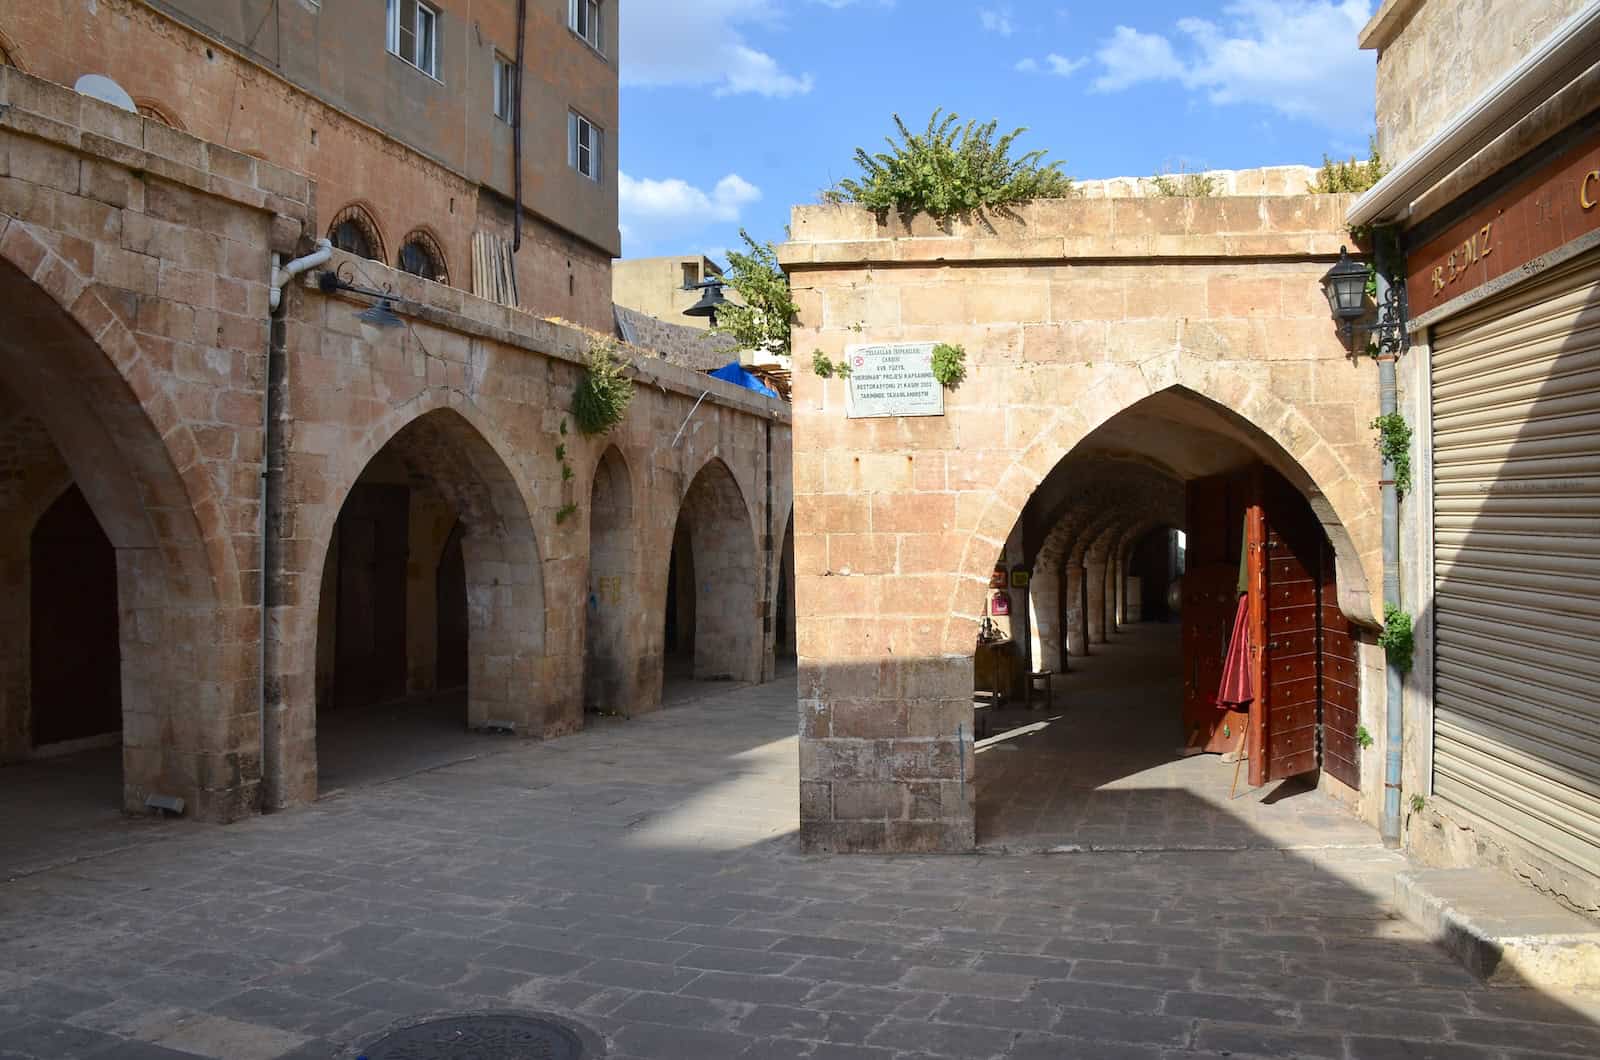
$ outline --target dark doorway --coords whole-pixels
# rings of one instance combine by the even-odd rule
[[[1135,545],[1129,565],[1131,575],[1138,578],[1140,617],[1142,621],[1166,622],[1174,617],[1169,601],[1171,585],[1178,572],[1174,568],[1175,539],[1177,532],[1162,526],[1148,533]]]
[[[37,522],[31,541],[30,645],[32,745],[36,747],[119,732],[122,725],[116,554],[79,488],[73,484]]]
[[[458,519],[446,540],[436,574],[437,685],[440,690],[463,688],[468,682],[468,608],[462,540],[463,525]]]
[[[339,557],[335,677],[333,707],[338,708],[371,704],[401,697],[406,690],[406,570],[408,555],[409,490],[406,486],[358,483],[354,486],[340,513],[338,539]]]

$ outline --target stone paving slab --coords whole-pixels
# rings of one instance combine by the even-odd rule
[[[333,1060],[395,1024],[429,1013],[512,1009],[551,1012],[594,1029],[621,1060],[921,1060],[927,1058],[1174,1060],[1182,1056],[1509,1059],[1600,1056],[1600,1009],[1527,989],[1486,989],[1396,914],[1392,894],[1403,861],[1376,844],[1292,851],[1257,843],[1241,850],[910,857],[803,857],[796,852],[796,717],[793,681],[734,690],[651,716],[361,789],[301,810],[216,828],[178,823],[150,841],[0,883],[0,1058],[33,1060],[192,1057]]]

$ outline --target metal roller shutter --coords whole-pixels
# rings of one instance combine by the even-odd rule
[[[1434,784],[1436,794],[1579,866],[1600,867],[1600,256],[1588,255],[1558,274],[1435,328],[1432,339],[1436,670]]]

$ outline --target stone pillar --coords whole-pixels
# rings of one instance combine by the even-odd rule
[[[1068,655],[1081,657],[1088,654],[1085,617],[1086,572],[1082,565],[1069,563],[1066,568],[1066,623],[1065,636]]]
[[[1107,564],[1103,555],[1090,555],[1085,564],[1085,575],[1087,583],[1086,630],[1088,642],[1092,644],[1107,642],[1106,615]]]
[[[1058,570],[1052,567],[1035,569],[1028,588],[1031,669],[1061,672],[1061,631],[1059,627],[1061,578]]]

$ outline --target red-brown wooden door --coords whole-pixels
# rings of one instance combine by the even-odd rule
[[[1183,656],[1183,723],[1186,745],[1217,753],[1237,747],[1244,713],[1219,710],[1216,701],[1238,601],[1238,579],[1245,483],[1237,475],[1220,475],[1189,481],[1186,492],[1186,558],[1181,605]]]

